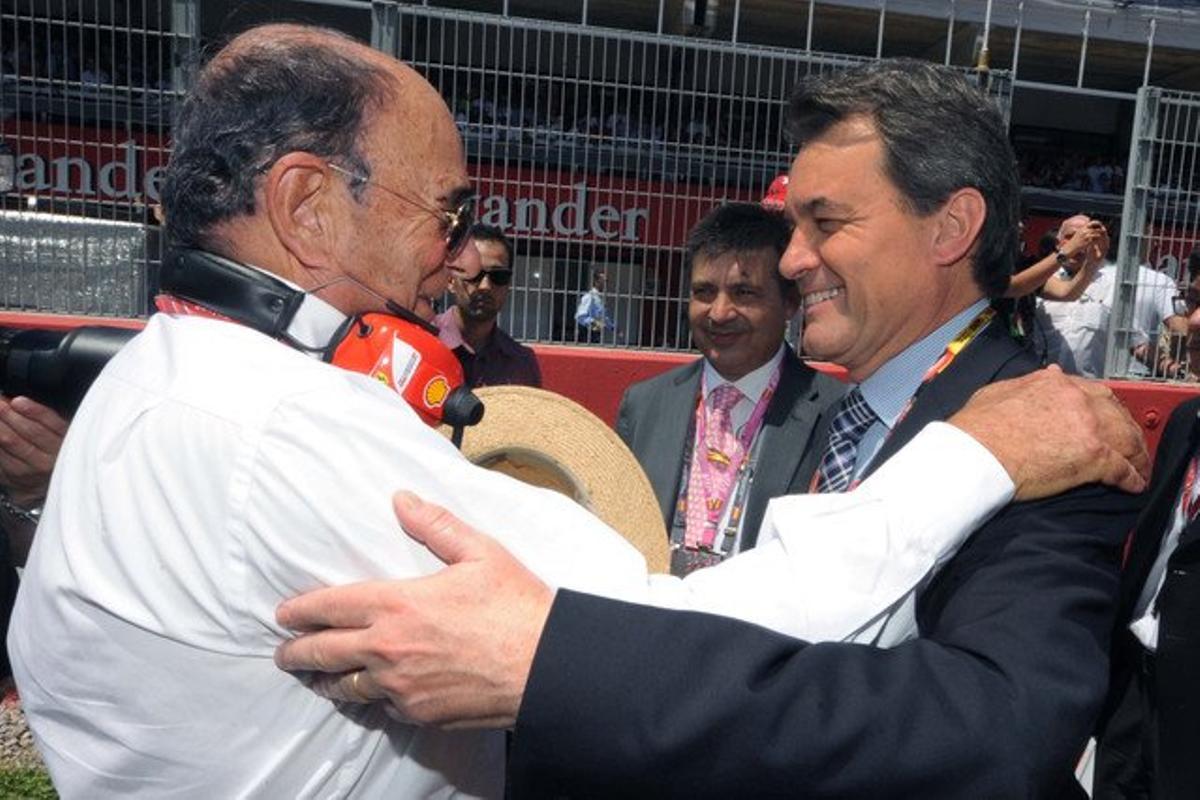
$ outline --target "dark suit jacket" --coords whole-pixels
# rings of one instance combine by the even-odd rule
[[[1144,721],[1139,704],[1121,710],[1119,706],[1142,663],[1143,647],[1127,628],[1176,509],[1178,494],[1190,459],[1200,445],[1200,398],[1179,405],[1165,428],[1156,459],[1145,510],[1136,527],[1128,561],[1122,577],[1109,697],[1098,734],[1100,744],[1096,778],[1098,793],[1103,796],[1124,796],[1125,790],[1109,777],[1123,772],[1128,758],[1137,758],[1143,741],[1141,726]],[[1200,518],[1184,527],[1177,546],[1167,562],[1166,577],[1158,599],[1159,619],[1159,645],[1149,678],[1156,701],[1157,729],[1157,751],[1150,759],[1155,764],[1154,797],[1200,799],[1200,692],[1196,688],[1200,667]]]
[[[778,386],[764,416],[758,459],[745,511],[741,550],[754,546],[767,501],[773,497],[806,491],[822,452],[811,446],[815,432],[829,406],[844,394],[845,385],[804,365],[789,348],[785,350]],[[704,361],[700,359],[630,387],[623,397],[615,429],[639,460],[656,493],[668,531],[671,527],[685,461],[692,455],[688,434],[696,407]]]
[[[1095,722],[1107,684],[1109,639],[1114,618],[1120,545],[1137,512],[1137,498],[1092,485],[1041,502],[1010,504],[979,529],[916,598],[920,637],[888,650],[841,643],[808,644],[741,622],[697,613],[671,612],[559,590],[540,641],[511,744],[510,789],[517,798],[562,794],[603,797],[718,797],[1013,798],[1081,793],[1070,778],[1073,764]],[[947,417],[984,383],[1030,371],[1036,362],[1013,342],[1002,325],[993,323],[925,391],[883,448],[886,459],[929,421]]]

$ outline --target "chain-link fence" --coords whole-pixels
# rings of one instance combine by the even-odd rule
[[[1200,338],[1189,332],[1188,320],[1200,305],[1200,94],[1148,88],[1139,91],[1131,150],[1118,257],[1114,275],[1112,315],[1109,321],[1106,373],[1110,377],[1200,381]]]
[[[441,91],[459,124],[479,196],[481,221],[499,227],[513,239],[515,278],[500,323],[523,340],[675,349],[690,347],[682,244],[691,225],[723,199],[758,200],[771,180],[787,167],[790,153],[781,133],[787,96],[798,79],[870,60],[798,51],[382,2],[331,2],[275,3],[279,17],[313,9],[354,35],[370,31],[372,45],[412,63]],[[148,0],[139,6],[20,0],[14,10],[0,12],[0,50],[5,60],[0,100],[5,145],[11,190],[3,194],[7,213],[35,211],[68,218],[62,225],[4,229],[0,305],[62,313],[144,315],[160,249],[153,214],[167,153],[170,112],[200,38],[222,39],[225,31],[203,25],[196,0]],[[579,326],[576,315],[597,271],[606,275],[602,296],[610,325]],[[993,71],[985,74],[988,89],[1007,111],[1012,91],[1006,72]],[[100,303],[99,285],[130,278],[132,299]],[[129,230],[95,226],[95,219],[144,228],[139,249],[126,247]],[[236,19],[235,28],[261,19]],[[131,276],[128,259],[139,262]]]

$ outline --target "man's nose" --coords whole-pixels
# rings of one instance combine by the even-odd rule
[[[478,275],[482,268],[480,256],[473,239],[468,241],[457,257],[452,260],[447,261],[445,265],[454,276],[465,278],[473,278]]]
[[[723,292],[719,292],[709,308],[708,312],[708,316],[711,321],[718,324],[722,324],[730,321],[736,317],[737,313],[736,307],[727,293]]]
[[[779,263],[779,271],[784,278],[795,281],[800,279],[807,274],[820,266],[820,259],[816,249],[810,242],[801,225],[797,225],[794,229],[788,245]]]

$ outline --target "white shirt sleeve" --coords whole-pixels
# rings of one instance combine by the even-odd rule
[[[987,450],[967,434],[946,423],[932,423],[854,491],[845,494],[797,495],[778,498],[769,503],[757,547],[711,568],[696,572],[682,580],[667,576],[653,576],[649,602],[659,606],[710,612],[743,619],[810,641],[862,641],[887,645],[916,634],[911,602],[916,589],[959,549],[970,533],[1011,500],[1015,488],[1007,473]]]

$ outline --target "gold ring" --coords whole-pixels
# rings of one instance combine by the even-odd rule
[[[350,679],[349,692],[352,696],[351,699],[356,702],[368,703],[372,700],[360,689],[359,681],[363,671],[361,669],[352,673]]]

